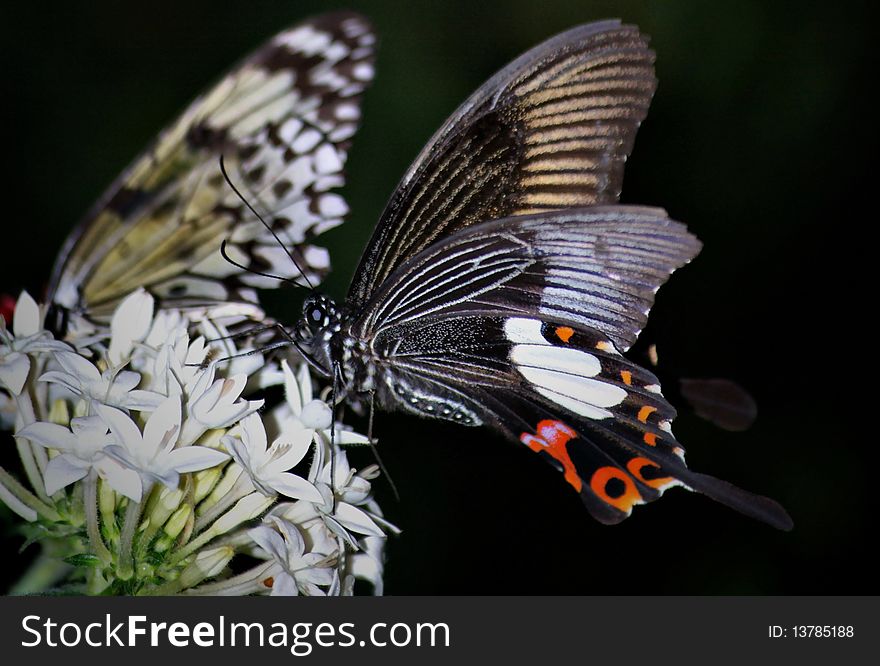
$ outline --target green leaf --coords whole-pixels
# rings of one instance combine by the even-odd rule
[[[96,567],[101,564],[100,560],[96,555],[85,553],[75,554],[64,558],[64,562],[77,567]]]

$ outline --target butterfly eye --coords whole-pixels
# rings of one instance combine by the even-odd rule
[[[313,296],[303,304],[303,317],[305,325],[313,330],[326,325],[329,321],[330,308],[328,306],[326,299],[320,296]]]

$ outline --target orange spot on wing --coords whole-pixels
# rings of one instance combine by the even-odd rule
[[[600,341],[595,345],[596,349],[608,352],[613,352],[614,348],[612,344],[606,341]]]
[[[269,577],[263,580],[263,582],[264,586],[268,588],[272,588],[274,584],[274,579],[273,577]]]
[[[644,442],[650,446],[656,446],[656,434],[647,431],[644,435]]]
[[[555,329],[555,333],[559,339],[566,343],[568,343],[570,339],[573,335],[575,331],[571,327],[561,326]]]
[[[647,465],[659,469],[659,465],[645,457],[637,457],[630,460],[627,464],[627,468],[631,474],[644,484],[654,488],[661,489],[674,480],[674,477],[668,477],[647,479],[643,476],[642,471]]]
[[[625,370],[621,370],[620,374],[623,381],[625,385],[630,386],[632,385],[632,372]]]
[[[639,411],[637,416],[638,420],[644,423],[647,423],[647,420],[651,413],[657,411],[656,407],[645,405]]]
[[[642,498],[637,489],[635,483],[631,477],[620,469],[610,466],[600,467],[595,471],[590,481],[590,487],[597,496],[608,504],[617,508],[625,513],[629,513],[634,505],[641,502]],[[607,490],[608,483],[614,479],[620,480],[624,486],[624,492],[618,496],[612,497]]]
[[[535,435],[528,433],[523,433],[519,439],[535,452],[546,452],[562,464],[565,479],[577,492],[581,492],[582,482],[567,452],[566,446],[569,441],[577,436],[577,432],[561,421],[551,420],[542,420],[538,424]]]

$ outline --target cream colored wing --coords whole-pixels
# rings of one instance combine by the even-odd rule
[[[139,286],[146,287],[164,306],[201,307],[219,302],[256,302],[255,288],[276,287],[279,281],[249,273],[223,259],[219,248],[226,239],[228,256],[249,269],[295,279],[301,275],[278,242],[237,197],[220,173],[221,155],[231,179],[293,253],[314,283],[329,269],[327,252],[309,243],[314,236],[341,223],[348,209],[344,199],[331,191],[343,184],[343,169],[350,140],[358,125],[361,95],[373,76],[374,35],[367,21],[354,13],[334,13],[315,17],[282,32],[242,62],[208,92],[200,97],[131,165],[96,204],[67,241],[53,271],[49,295],[52,303],[97,321],[105,320],[119,300]]]

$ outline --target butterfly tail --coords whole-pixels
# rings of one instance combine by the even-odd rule
[[[784,508],[777,502],[767,497],[755,494],[740,488],[730,483],[709,475],[688,471],[677,475],[689,488],[747,516],[756,519],[780,530],[788,531],[793,528],[793,521]]]

